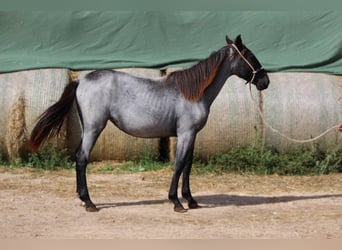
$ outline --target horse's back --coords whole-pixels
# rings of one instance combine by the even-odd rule
[[[91,81],[95,81],[100,79],[104,77],[107,77],[116,73],[116,71],[112,70],[102,69],[104,70],[96,70],[89,73],[84,76],[84,79]]]

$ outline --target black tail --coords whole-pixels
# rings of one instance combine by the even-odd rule
[[[47,139],[48,139],[58,134],[63,124],[64,119],[69,112],[73,104],[75,98],[76,92],[79,82],[77,81],[73,81],[68,84],[65,88],[60,98],[56,103],[51,106],[43,113],[39,116],[38,121],[31,133],[30,141],[30,145],[34,153]]]

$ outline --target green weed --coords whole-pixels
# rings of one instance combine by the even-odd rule
[[[279,152],[270,146],[264,146],[262,147],[258,144],[253,145],[235,147],[225,153],[210,158],[206,161],[194,160],[193,172],[198,174],[213,173],[221,174],[222,173],[257,174],[304,175],[342,173],[342,146],[324,151],[319,150],[317,145],[310,148],[303,147],[294,149],[284,153]],[[11,167],[15,167],[26,166],[34,168],[49,170],[53,170],[61,168],[74,168],[74,164],[70,159],[65,150],[58,150],[55,144],[51,144],[44,147],[36,153],[28,155],[27,159],[19,159],[8,162],[0,155],[0,165]],[[149,150],[145,150],[141,156],[131,161],[113,165],[109,164],[102,166],[99,170],[103,172],[110,172],[119,173],[152,171],[161,169],[173,165],[169,162],[166,163],[158,161],[158,157]]]
[[[242,146],[233,148],[226,153],[210,158],[207,162],[199,161],[195,161],[195,172],[200,173],[214,172],[219,173],[227,172],[240,173],[267,174],[294,175],[304,175],[321,174],[338,173],[342,172],[342,147],[338,147],[334,149],[325,152],[321,151],[316,147],[310,149],[302,147],[297,149],[294,149],[286,153],[281,153],[269,146],[261,147],[257,145],[250,145],[248,146]]]
[[[67,154],[66,150],[59,150],[55,144],[47,144],[49,145],[43,147],[38,151],[34,153],[29,154],[26,162],[22,162],[23,165],[34,168],[49,170],[55,170],[61,168],[69,169],[73,167],[74,164],[72,162]]]

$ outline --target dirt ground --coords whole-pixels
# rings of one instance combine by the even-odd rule
[[[193,175],[191,180],[193,195],[204,208],[189,211],[183,214],[173,212],[173,205],[167,200],[167,196],[172,170],[168,169],[151,172],[144,172],[128,174],[88,173],[89,190],[93,200],[101,210],[96,213],[86,212],[75,194],[75,171],[67,170],[50,172],[25,169],[7,169],[0,166],[0,239],[29,238],[58,238],[95,239],[99,238],[124,239],[160,238],[165,239],[215,239],[219,238],[258,239],[295,239],[299,238],[320,239],[342,239],[342,174],[302,177],[238,175],[231,174],[217,175]]]

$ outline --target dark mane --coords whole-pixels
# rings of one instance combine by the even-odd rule
[[[195,65],[187,69],[183,70],[176,71],[169,74],[166,79],[166,83],[171,84],[176,84],[185,98],[191,101],[198,101],[202,96],[205,89],[211,84],[215,77],[218,69],[224,59],[226,54],[224,48],[212,53],[208,58],[201,61]]]

